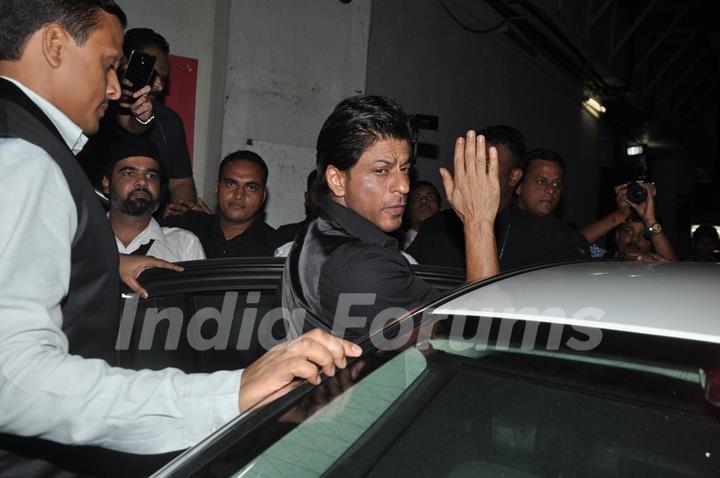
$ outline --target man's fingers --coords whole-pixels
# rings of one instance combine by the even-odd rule
[[[351,342],[337,338],[319,329],[315,329],[303,336],[308,340],[306,345],[310,348],[320,350],[328,353],[333,367],[343,368],[347,365],[346,356],[354,357],[359,356],[362,352],[361,348]],[[326,363],[315,362],[322,366],[326,366]],[[329,375],[334,375],[334,369],[332,371]]]
[[[179,204],[175,204],[171,203],[166,208],[165,216],[166,215],[181,215],[187,212],[190,209],[187,207]]]
[[[155,258],[151,258],[152,260],[146,264],[147,268],[159,268],[171,270],[175,271],[180,272],[184,271],[184,268],[175,264],[161,259]]]
[[[358,345],[350,341],[342,339],[340,341],[343,347],[346,356],[354,357],[358,357],[362,355],[362,348]]]
[[[455,177],[459,182],[465,175],[465,140],[462,136],[456,139],[453,158],[454,166],[454,173]]]
[[[327,349],[332,356],[333,361],[338,368],[344,368],[347,363],[345,357],[359,357],[362,353],[362,348],[350,341],[335,337],[320,329],[314,329],[303,336],[318,343],[323,348]]]
[[[476,134],[474,130],[470,130],[466,133],[464,153],[464,162],[466,174],[470,176],[477,175],[478,169],[477,164],[477,160],[479,144],[479,137],[476,137]]]
[[[486,170],[490,179],[495,180],[498,176],[498,170],[499,164],[497,150],[493,145],[489,149],[489,153],[488,158],[486,164],[487,165]]]
[[[141,96],[145,96],[149,95],[151,91],[151,85],[147,85],[132,94],[133,98],[140,98]]]
[[[653,197],[655,197],[657,191],[655,185],[652,183],[642,183],[645,188],[649,194]]]
[[[291,375],[289,382],[294,378],[299,378],[307,380],[316,385],[320,383],[321,379],[319,373],[319,368],[315,364],[308,360],[298,357],[288,360],[288,369]]]
[[[134,277],[130,276],[120,277],[126,285],[134,292],[138,294],[141,298],[146,299],[150,296],[147,292]]]
[[[196,205],[194,209],[204,212],[208,214],[212,214],[212,212],[209,207],[201,198],[197,198]]]
[[[448,199],[452,198],[453,193],[454,189],[454,181],[452,176],[446,168],[442,167],[438,169],[442,180],[442,184]]]

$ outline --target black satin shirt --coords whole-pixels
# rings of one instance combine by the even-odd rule
[[[282,282],[282,305],[292,314],[291,332],[297,334],[318,327],[334,331],[333,335],[354,339],[383,326],[387,321],[400,315],[400,309],[409,310],[436,297],[438,293],[432,286],[414,274],[408,262],[399,250],[397,240],[390,237],[363,217],[323,195],[318,201],[320,216],[309,223],[305,231],[298,235],[285,265]]]

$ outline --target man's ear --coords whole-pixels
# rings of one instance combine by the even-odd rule
[[[332,195],[336,197],[341,198],[345,196],[346,176],[346,172],[341,171],[334,166],[329,165],[326,170],[325,174],[327,183],[329,188]]]
[[[108,177],[104,175],[101,182],[104,194],[109,195],[110,193],[110,181]]]
[[[266,187],[264,187],[263,198],[262,202],[263,204],[265,203],[267,198],[268,192]]]
[[[43,55],[50,66],[57,69],[61,64],[65,53],[69,45],[72,40],[64,28],[57,24],[53,23],[44,28],[41,38]]]
[[[516,187],[519,183],[522,178],[523,174],[523,170],[519,168],[518,168],[511,169],[509,180],[509,183],[512,188]]]

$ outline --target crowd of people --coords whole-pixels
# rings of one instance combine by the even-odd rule
[[[395,101],[379,96],[357,96],[341,101],[323,124],[317,139],[317,169],[309,172],[304,200],[306,218],[276,229],[264,221],[263,207],[267,198],[268,166],[257,153],[241,149],[226,155],[219,165],[214,212],[196,193],[181,119],[161,101],[169,76],[169,43],[158,33],[146,28],[123,31],[126,16],[112,0],[1,0],[0,47],[0,163],[5,174],[0,194],[4,205],[0,230],[0,432],[75,444],[91,444],[134,453],[157,453],[190,447],[217,426],[262,401],[297,377],[318,383],[321,373],[332,375],[362,352],[351,340],[368,333],[371,325],[344,324],[337,334],[337,306],[342,293],[373,294],[374,300],[355,309],[353,314],[373,317],[390,308],[411,309],[437,296],[439,292],[413,272],[412,263],[462,267],[467,281],[483,280],[505,270],[548,262],[609,256],[642,261],[673,261],[678,259],[655,213],[656,186],[642,182],[648,198],[639,204],[628,200],[626,184],[616,187],[617,210],[578,231],[555,216],[566,180],[564,160],[552,149],[527,149],[522,132],[503,124],[467,131],[454,142],[452,171],[442,168],[432,181],[412,181],[410,146],[413,133],[409,118]],[[283,307],[307,312],[290,340],[269,350],[245,370],[193,375],[174,370],[134,371],[115,367],[111,353],[118,328],[120,281],[146,296],[137,278],[150,267],[183,270],[174,263],[209,258],[286,256],[280,296]],[[156,56],[154,82],[134,92],[116,73],[133,50]],[[695,231],[693,261],[714,260],[719,238],[714,228],[703,226]],[[609,253],[597,244],[610,235],[618,252]],[[433,181],[441,181],[450,208],[441,211],[442,195]],[[108,199],[105,211],[93,185]]]

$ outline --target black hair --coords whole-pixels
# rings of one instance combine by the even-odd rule
[[[437,197],[439,205],[442,201],[440,193],[436,186],[431,182],[423,180],[415,181],[411,186],[408,196],[408,199],[414,190],[421,186],[425,186],[430,187]]]
[[[318,176],[317,169],[313,169],[308,175],[307,177],[306,184],[306,191],[310,191],[317,187],[317,178]]]
[[[328,166],[332,165],[341,171],[346,171],[355,165],[364,151],[381,139],[396,139],[408,141],[408,147],[412,136],[409,118],[399,105],[391,99],[380,96],[354,96],[341,101],[327,119],[321,128],[317,141],[318,188],[319,192],[329,192],[325,174]]]
[[[218,181],[222,181],[222,173],[227,164],[234,161],[245,160],[250,162],[260,167],[263,173],[263,185],[266,185],[269,173],[267,165],[260,155],[254,152],[247,150],[239,150],[234,152],[233,152],[224,157],[220,164],[218,172]]]
[[[539,149],[541,148],[528,151],[525,156],[524,174],[523,178],[525,178],[531,162],[537,160],[542,160],[547,161],[554,162],[559,164],[564,175],[565,171],[565,165],[564,161],[559,154],[554,151],[547,149]]]
[[[705,237],[709,238],[714,241],[718,241],[719,237],[718,233],[714,226],[707,224],[703,224],[698,226],[692,235],[693,242],[697,242],[700,238]]]
[[[493,125],[477,130],[477,135],[484,135],[487,145],[494,146],[503,145],[511,152],[511,160],[510,169],[523,169],[525,160],[526,146],[524,135],[515,128],[505,125]]]
[[[166,55],[169,55],[170,48],[168,42],[163,36],[151,29],[147,28],[134,28],[129,30],[125,33],[124,40],[123,49],[125,56],[129,58],[130,54],[133,50],[142,50],[148,47],[155,47]]]
[[[100,20],[100,9],[118,18],[123,28],[127,25],[126,15],[118,5],[112,0],[0,0],[0,60],[17,60],[21,58],[27,42],[30,37],[44,26],[52,23],[56,23],[62,26],[78,45],[82,46],[87,40],[90,34],[95,31]]]

